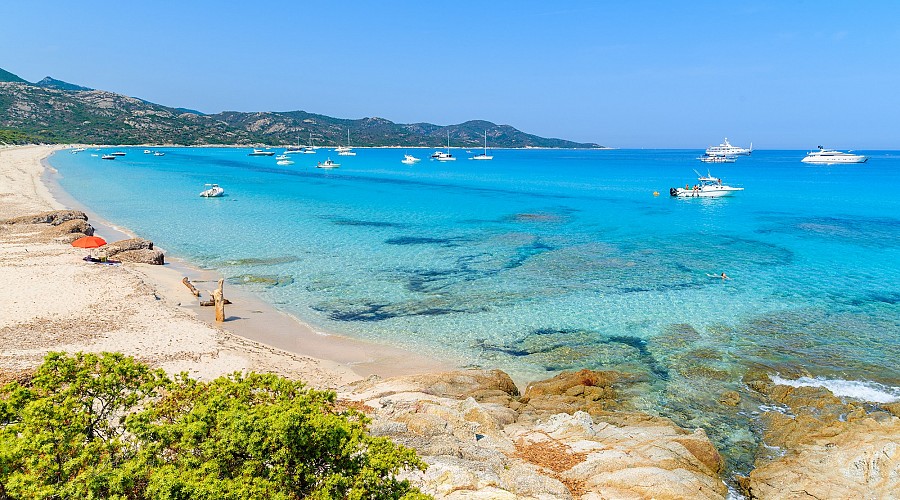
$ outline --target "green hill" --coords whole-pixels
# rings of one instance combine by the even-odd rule
[[[53,88],[61,90],[78,91],[88,91],[94,89],[73,84],[52,78],[48,76],[35,84],[42,87]]]
[[[25,80],[12,73],[11,73],[0,68],[0,82],[12,82],[27,83]]]
[[[479,120],[454,125],[442,126],[426,123],[400,124],[381,118],[343,119],[300,111],[278,112],[225,112],[209,115],[183,108],[171,108],[136,98],[80,86],[47,77],[36,84],[29,83],[11,73],[0,70],[0,129],[11,129],[46,142],[103,144],[169,144],[192,145],[225,144],[259,144],[282,145],[312,142],[318,146],[346,144],[348,129],[352,146],[408,146],[441,147],[446,145],[448,132],[452,146],[474,148],[483,144],[485,130],[489,147],[596,148],[599,144],[581,143],[527,134],[510,126]]]

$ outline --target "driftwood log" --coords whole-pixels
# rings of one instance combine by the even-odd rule
[[[190,281],[187,277],[184,277],[182,281],[182,282],[191,292],[195,297],[199,297],[200,296],[200,292]]]

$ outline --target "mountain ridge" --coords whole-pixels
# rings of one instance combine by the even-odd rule
[[[424,123],[403,124],[377,117],[355,119],[337,118],[300,110],[247,112],[225,111],[214,114],[205,114],[186,108],[174,108],[137,98],[102,90],[96,90],[48,77],[36,83],[30,83],[0,68],[0,129],[10,129],[46,142],[108,144],[167,144],[190,145],[234,144],[239,145],[266,144],[272,145],[305,144],[328,146],[347,144],[347,131],[350,130],[350,146],[445,147],[449,132],[452,147],[477,147],[482,145],[487,131],[489,147],[600,148],[599,144],[577,142],[528,134],[508,125],[500,125],[484,120],[473,120],[446,126]]]

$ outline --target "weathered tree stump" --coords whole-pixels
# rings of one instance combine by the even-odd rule
[[[212,296],[215,303],[215,318],[216,322],[225,322],[225,301],[223,293],[224,279],[220,279],[218,282],[218,288],[213,292]]]
[[[190,281],[187,277],[184,277],[182,281],[182,282],[191,292],[194,296],[198,297],[200,296],[200,292]]]

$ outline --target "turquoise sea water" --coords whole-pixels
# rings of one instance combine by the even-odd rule
[[[293,155],[296,165],[278,166],[274,157],[247,157],[248,149],[167,148],[163,157],[141,154],[142,148],[126,148],[127,156],[107,162],[94,155],[112,151],[60,152],[51,158],[63,188],[102,217],[129,228],[171,253],[201,266],[218,269],[231,281],[257,291],[263,298],[320,329],[398,345],[475,366],[504,368],[519,380],[545,378],[562,369],[616,369],[640,375],[647,384],[640,401],[685,425],[717,425],[714,398],[724,389],[737,388],[748,366],[807,371],[812,378],[864,383],[887,399],[900,397],[900,153],[874,151],[863,165],[812,166],[801,163],[803,151],[758,151],[731,164],[709,166],[710,173],[746,190],[728,199],[671,199],[667,189],[693,182],[708,166],[697,161],[698,150],[495,150],[493,162],[468,161],[462,150],[453,151],[459,161],[444,163],[427,160],[430,150],[358,149],[354,158],[323,150],[315,155]],[[731,415],[717,442],[749,449],[754,439],[741,434],[740,416]],[[211,181],[225,187],[226,197],[206,200],[197,195]],[[342,165],[333,171],[312,168],[329,156]],[[425,159],[412,167],[399,162],[407,151]],[[733,279],[725,281],[706,276],[723,272]]]

